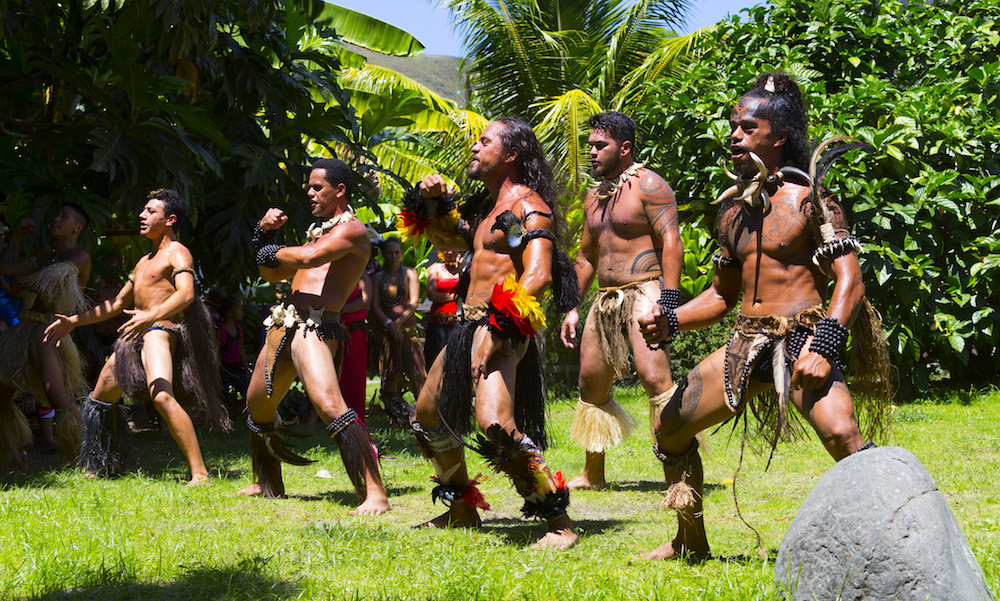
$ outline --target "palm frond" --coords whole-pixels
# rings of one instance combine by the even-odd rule
[[[558,65],[557,61],[560,45],[558,38],[542,26],[542,16],[536,3],[532,1],[504,0],[447,0],[446,5],[451,10],[454,26],[462,37],[468,56],[464,66],[471,75],[470,82],[476,92],[487,97],[483,104],[494,114],[508,114],[526,118],[528,108],[534,100],[549,93],[549,86],[559,79],[552,74]]]
[[[328,3],[314,21],[315,25],[333,27],[342,39],[352,44],[385,54],[397,56],[413,56],[423,51],[424,47],[415,37],[403,30],[362,13],[334,4]]]
[[[587,148],[585,144],[589,118],[603,110],[597,101],[583,90],[575,89],[553,98],[538,103],[541,120],[537,128],[541,136],[541,140],[555,166],[557,178],[565,182],[570,191],[577,191],[585,180],[589,165]]]
[[[391,90],[402,89],[416,91],[425,99],[430,107],[446,113],[454,108],[454,103],[442,97],[426,86],[417,81],[390,68],[371,64],[366,64],[359,68],[350,67],[343,69],[341,73],[343,86],[348,89],[377,95],[384,94]]]
[[[640,102],[646,91],[645,82],[657,80],[665,75],[675,76],[698,55],[702,40],[714,32],[716,26],[710,26],[695,31],[687,35],[670,38],[663,41],[658,48],[651,52],[641,64],[626,75],[622,80],[621,86],[612,103],[615,110],[625,110],[636,105]]]

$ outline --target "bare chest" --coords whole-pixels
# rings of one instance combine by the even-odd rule
[[[804,252],[811,252],[813,245],[813,238],[807,215],[800,209],[798,200],[788,199],[783,202],[774,202],[771,211],[764,216],[760,209],[744,206],[740,208],[728,233],[728,246],[741,259],[760,253],[781,260],[799,256]]]
[[[173,287],[173,267],[166,256],[157,255],[151,258],[145,257],[138,262],[133,274],[133,280],[137,290],[149,287]]]
[[[617,240],[631,240],[651,234],[651,228],[642,203],[639,197],[630,189],[625,189],[618,197],[600,201],[593,198],[585,210],[588,229],[602,247]]]
[[[474,250],[476,254],[485,251],[490,254],[510,256],[517,249],[508,243],[508,233],[500,222],[496,218],[507,210],[494,209],[479,225],[474,236]],[[521,227],[519,222],[517,227]]]

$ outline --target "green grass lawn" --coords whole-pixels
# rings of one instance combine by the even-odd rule
[[[374,436],[390,459],[382,463],[393,509],[379,519],[348,516],[356,502],[333,442],[317,434],[301,442],[300,449],[318,461],[313,467],[284,467],[288,500],[238,499],[232,494],[250,481],[246,431],[201,434],[203,450],[214,479],[211,487],[188,490],[186,465],[167,434],[140,432],[141,469],[124,479],[90,481],[65,466],[34,463],[30,472],[5,476],[0,499],[0,599],[497,599],[774,599],[773,560],[782,537],[803,499],[832,462],[815,439],[780,446],[768,472],[765,458],[747,453],[737,484],[742,516],[762,534],[769,556],[760,560],[754,535],[735,514],[732,477],[740,456],[739,440],[727,428],[712,435],[706,455],[706,520],[715,558],[699,565],[645,562],[636,556],[669,540],[674,531],[675,517],[658,509],[661,468],[651,453],[649,433],[644,427],[608,456],[610,490],[574,493],[570,510],[583,536],[576,548],[563,552],[535,552],[526,548],[544,529],[519,517],[520,501],[506,478],[492,473],[481,489],[492,506],[480,531],[427,531],[412,528],[442,511],[429,500],[431,469],[401,431],[386,431],[382,415],[371,419]],[[899,407],[889,443],[909,449],[926,465],[952,508],[994,591],[1000,584],[1000,392],[991,392]],[[568,438],[574,400],[554,399],[549,413],[553,445],[546,455],[552,467],[570,476],[582,469],[583,455]],[[618,400],[638,416],[646,414],[646,402],[637,388],[618,390]],[[470,455],[470,472],[489,472],[482,459]],[[322,469],[332,472],[333,480],[315,476]]]

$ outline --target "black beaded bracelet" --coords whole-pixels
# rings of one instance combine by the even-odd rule
[[[664,340],[663,342],[668,344],[672,343],[679,333],[679,321],[673,309],[669,308],[664,308],[663,311],[667,319],[670,328],[670,332]]]
[[[822,319],[817,323],[814,337],[808,350],[822,355],[831,363],[839,365],[841,352],[845,346],[848,338],[848,329],[833,318],[827,317]]]
[[[259,251],[265,246],[275,242],[277,235],[277,230],[264,230],[258,223],[254,229],[251,241],[255,251]]]
[[[268,268],[276,268],[281,265],[280,261],[276,258],[277,251],[285,247],[285,245],[273,244],[268,244],[258,250],[256,256],[256,261],[257,265]]]
[[[326,427],[326,432],[335,438],[337,436],[352,423],[358,419],[358,414],[352,409],[348,409],[345,413],[330,422]]]
[[[276,427],[276,422],[261,424],[256,423],[248,413],[246,420],[248,428],[251,433],[261,435],[270,433],[274,431]]]
[[[663,309],[675,309],[680,306],[681,296],[681,291],[678,289],[665,289],[661,289],[661,295],[657,302]]]

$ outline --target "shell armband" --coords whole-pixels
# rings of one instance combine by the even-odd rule
[[[818,267],[824,262],[850,253],[851,252],[860,253],[862,249],[860,242],[855,236],[852,235],[840,238],[837,238],[825,243],[816,250],[812,257],[813,263]]]

